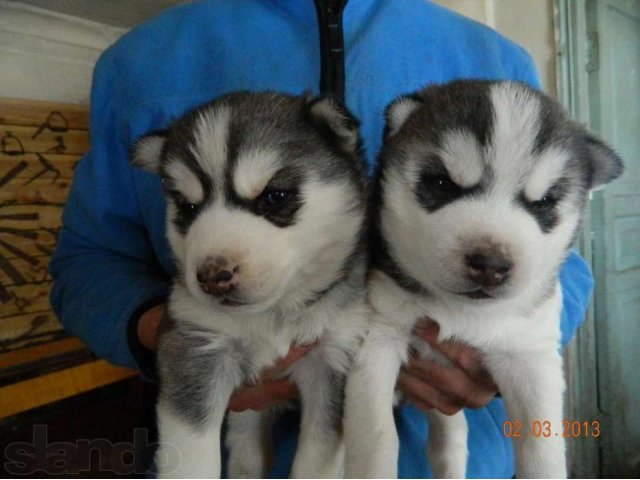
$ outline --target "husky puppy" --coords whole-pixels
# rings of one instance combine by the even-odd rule
[[[504,397],[510,419],[523,423],[522,432],[531,432],[533,420],[548,421],[555,433],[561,429],[564,384],[560,351],[560,316],[563,298],[557,274],[573,243],[590,190],[606,183],[622,174],[622,162],[613,151],[569,118],[557,102],[519,82],[458,81],[444,86],[432,86],[413,95],[397,99],[388,107],[385,140],[379,159],[377,211],[373,218],[377,239],[367,293],[373,311],[372,326],[358,354],[348,380],[345,406],[346,470],[347,477],[397,477],[398,441],[392,413],[394,386],[400,369],[412,349],[422,356],[442,361],[424,341],[411,333],[417,320],[428,315],[440,325],[440,340],[451,339],[474,346],[484,354],[484,362]],[[467,425],[463,412],[449,417],[433,410],[428,416],[430,423],[429,457],[435,477],[465,477],[467,458]],[[563,436],[537,437],[525,434],[515,442],[517,477],[567,477]]]
[[[318,344],[290,369],[290,376],[300,389],[302,407],[299,443],[292,470],[292,477],[333,477],[343,474],[342,412],[345,376],[365,331],[364,282],[365,266],[363,237],[366,202],[366,174],[357,122],[346,110],[329,98],[316,99],[273,93],[233,93],[201,107],[179,119],[165,131],[143,137],[133,146],[133,164],[161,176],[167,201],[167,231],[177,270],[159,343],[158,358],[161,391],[157,407],[160,441],[157,463],[162,477],[219,477],[221,472],[220,441],[221,427],[231,393],[245,383],[258,381],[261,371],[285,355],[293,344]],[[229,476],[234,477],[263,477],[268,469],[272,412],[248,411],[228,414]]]

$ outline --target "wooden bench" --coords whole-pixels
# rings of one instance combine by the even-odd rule
[[[52,281],[47,269],[61,226],[62,211],[67,198],[76,164],[89,147],[88,110],[87,106],[4,98],[0,98],[0,419],[136,375],[133,370],[116,367],[95,358],[82,342],[67,335],[58,321],[48,301]]]

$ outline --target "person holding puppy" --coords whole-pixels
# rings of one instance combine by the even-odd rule
[[[102,55],[95,69],[91,106],[91,148],[76,169],[57,250],[49,268],[55,281],[51,301],[66,329],[86,341],[96,354],[114,363],[140,369],[146,377],[154,378],[153,353],[173,266],[164,230],[165,209],[159,177],[132,169],[127,152],[133,140],[150,131],[165,128],[171,120],[195,106],[235,90],[273,90],[298,94],[306,90],[317,91],[320,74],[317,9],[332,16],[341,2],[301,0],[209,0],[175,7],[130,31]],[[382,0],[350,0],[344,9],[345,95],[347,107],[360,119],[369,166],[373,169],[382,138],[385,107],[395,98],[431,83],[441,83],[460,78],[512,79],[540,87],[535,67],[529,55],[520,47],[490,29],[424,0],[393,2]],[[428,427],[417,410],[435,408],[450,415],[466,407],[469,424],[469,476],[510,477],[515,473],[511,441],[501,433],[506,412],[492,380],[483,369],[479,353],[466,345],[438,341],[437,319],[425,319],[417,332],[452,361],[450,369],[419,361],[401,373],[398,385],[410,402],[396,410],[396,423],[400,439],[399,476],[424,477],[430,474],[423,452]],[[265,372],[261,383],[237,390],[228,407],[232,410],[259,409],[296,398],[296,387],[286,379],[276,379],[279,373],[314,347],[297,345],[272,371]],[[593,282],[587,265],[574,252],[561,272],[564,299],[562,326],[565,345],[583,320]],[[271,476],[287,476],[296,440],[298,422],[294,414],[284,413],[274,429],[275,461]]]

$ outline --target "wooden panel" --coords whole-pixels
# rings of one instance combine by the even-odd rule
[[[58,180],[53,183],[48,179],[37,179],[27,185],[23,185],[21,181],[12,181],[0,188],[0,204],[8,202],[14,202],[18,204],[45,204],[63,205],[66,201],[71,185],[71,180],[67,179],[62,179]]]
[[[0,355],[0,370],[25,364],[36,362],[45,358],[54,356],[86,348],[84,344],[77,338],[68,338],[65,339],[37,346],[19,349],[6,353]]]
[[[52,342],[69,337],[54,316],[55,323],[55,328],[50,332],[35,336],[29,336],[28,338],[20,339],[13,339],[3,351],[9,351],[29,347],[36,345],[46,344]]]
[[[59,337],[62,329],[55,315],[50,309],[44,311],[25,314],[15,315],[0,319],[0,351],[4,352],[26,346],[50,341]]]
[[[89,148],[88,109],[84,106],[0,98],[0,353],[0,367],[10,374],[17,365],[24,364],[41,374],[39,363],[61,362],[66,368],[0,388],[0,417],[8,416],[133,376],[135,372],[96,361],[68,368],[67,357],[85,349],[79,340],[70,338],[59,340],[62,330],[48,301],[51,283],[47,270],[60,231],[62,211],[68,195],[77,162]]]
[[[63,154],[82,155],[88,150],[89,144],[89,134],[87,130],[69,130],[62,132],[52,131],[48,129],[42,130],[36,127],[29,127],[4,125],[0,127],[0,151],[5,154],[18,156],[27,153],[56,154]]]
[[[28,345],[50,341],[59,337],[62,327],[57,321],[48,300],[51,284],[47,269],[52,254],[56,247],[63,209],[66,202],[77,162],[90,146],[88,128],[89,114],[86,106],[59,103],[0,98],[0,351],[6,351]]]
[[[37,230],[22,229],[14,227],[6,227],[0,226],[0,254],[6,258],[10,259],[15,257],[24,255],[34,257],[41,255],[51,256],[55,248],[57,241],[57,237],[59,230],[59,226],[54,226],[49,229]]]
[[[87,129],[89,122],[89,113],[87,107],[83,105],[65,104],[60,103],[7,98],[0,97],[0,125],[18,125],[39,127],[44,124],[49,124],[55,128]]]
[[[30,379],[0,388],[0,419],[66,398],[125,379],[130,378],[137,374],[134,370],[113,366],[102,360],[93,362]]]
[[[42,283],[36,283],[12,285],[4,287],[12,298],[3,304],[0,313],[0,321],[7,317],[19,314],[39,312],[51,309],[48,298],[52,283],[48,280]]]
[[[51,257],[42,255],[37,257],[30,257],[30,260],[18,257],[8,259],[0,260],[0,282],[5,288],[20,284],[16,281],[20,278],[22,283],[35,284],[51,281],[47,269]],[[8,265],[13,269],[10,275],[1,267]]]
[[[74,169],[81,156],[79,155],[39,154],[33,153],[29,153],[21,155],[11,155],[0,153],[0,185],[6,184],[9,180],[15,177],[20,179],[22,184],[29,183],[37,178],[41,178],[48,179],[53,182],[57,178],[69,179],[73,177]]]
[[[0,205],[0,222],[2,226],[7,227],[15,228],[27,231],[50,229],[58,229],[61,225],[62,206],[57,205],[41,205],[21,204],[15,203]]]

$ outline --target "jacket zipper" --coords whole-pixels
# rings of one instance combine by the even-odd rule
[[[324,96],[331,96],[343,104],[345,100],[345,78],[343,24],[343,12],[348,0],[314,0],[317,14],[320,40],[321,73],[320,84],[320,93]]]

